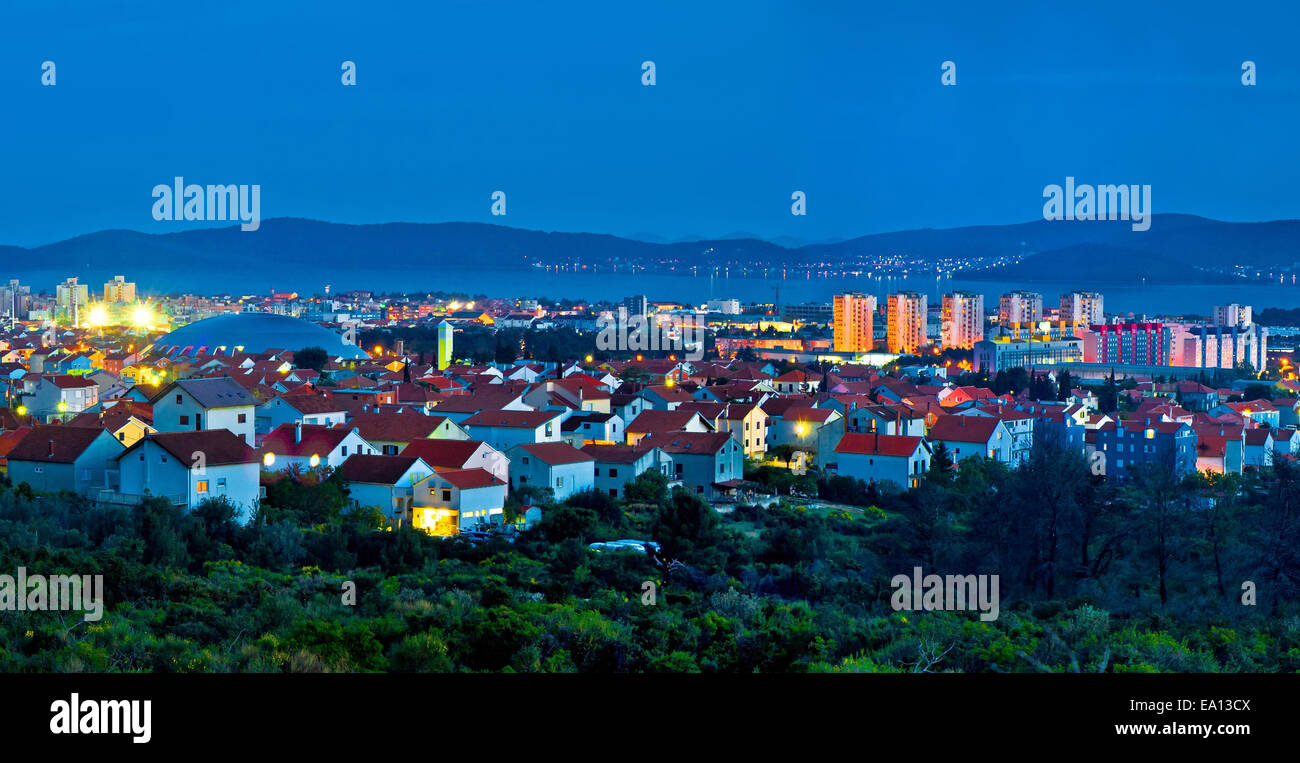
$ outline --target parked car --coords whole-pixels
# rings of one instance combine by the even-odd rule
[[[647,553],[648,549],[652,549],[657,553],[660,549],[659,543],[651,541],[646,541],[627,539],[613,541],[599,542],[589,544],[589,549],[597,552],[625,550],[635,551],[639,553]]]

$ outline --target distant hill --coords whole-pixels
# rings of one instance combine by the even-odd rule
[[[534,231],[483,223],[397,223],[349,225],[294,218],[265,219],[256,233],[243,233],[236,225],[159,234],[110,229],[32,248],[0,246],[5,274],[66,272],[88,276],[149,272],[159,284],[197,281],[207,274],[245,268],[257,272],[259,283],[300,278],[304,268],[386,267],[409,270],[522,269],[538,264],[636,265],[658,270],[717,267],[833,267],[871,256],[895,254],[928,261],[954,257],[1028,255],[1020,265],[973,274],[974,278],[1047,278],[1081,270],[1095,280],[1146,278],[1192,283],[1211,278],[1200,270],[1238,263],[1270,267],[1300,265],[1300,220],[1232,224],[1189,215],[1156,215],[1148,232],[1133,232],[1129,222],[1035,221],[1011,225],[915,230],[874,234],[837,242],[796,246],[797,239],[782,239],[788,246],[750,236],[696,241],[638,240],[602,234]]]

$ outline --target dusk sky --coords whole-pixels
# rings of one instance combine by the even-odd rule
[[[261,218],[296,216],[348,223],[478,221],[538,229],[704,238],[741,232],[816,241],[898,229],[1022,222],[1042,217],[1043,187],[1072,175],[1081,183],[1150,184],[1155,213],[1183,212],[1242,222],[1300,216],[1295,136],[1300,125],[1300,60],[1293,51],[1299,13],[1292,4],[1091,2],[1065,10],[1042,3],[897,3],[656,2],[652,3],[429,2],[87,2],[9,3],[0,13],[0,244],[35,245],[111,227],[164,233],[196,224],[153,221],[151,189],[180,175],[191,183],[261,184]],[[500,189],[508,195],[508,215],[492,217],[490,195]],[[344,59],[357,62],[357,87],[339,83]],[[41,86],[41,64],[50,59],[58,67],[55,87]],[[789,214],[794,190],[807,192],[807,216]],[[957,86],[939,84],[944,60],[957,63]],[[1241,85],[1244,60],[1257,62],[1258,86]],[[640,84],[644,60],[656,62],[657,85]]]

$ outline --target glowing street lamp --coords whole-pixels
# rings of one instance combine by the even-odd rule
[[[267,452],[263,458],[263,465],[269,468],[273,466],[275,462],[275,454],[272,452]]]

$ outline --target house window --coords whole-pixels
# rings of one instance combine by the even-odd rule
[[[227,485],[227,478],[222,477],[217,480],[217,486],[220,490],[224,490]]]
[[[530,463],[529,458],[530,457],[525,456],[521,459],[523,464],[528,464]]]
[[[398,455],[398,449],[396,445],[383,445],[383,455]]]
[[[345,458],[348,454],[348,446],[344,445],[342,448],[341,455]]]
[[[563,478],[561,477],[557,477],[555,483],[555,488],[559,488],[563,486]]]
[[[239,413],[237,417],[238,423],[246,423],[247,419],[247,414],[243,413]]]
[[[617,498],[618,496],[618,491],[616,488],[612,488],[610,489],[609,490],[609,496]]]
[[[177,394],[175,397],[175,403],[178,404],[182,404],[183,400],[183,398],[181,394]]]
[[[617,477],[618,473],[616,468],[610,468],[608,471],[608,477]]]
[[[168,459],[167,459],[166,455],[160,455],[160,463],[167,463]]]
[[[35,466],[33,471],[37,474],[42,474],[43,472],[43,467],[39,466]]]
[[[201,480],[196,483],[196,493],[208,493],[208,480]]]
[[[442,501],[445,502],[450,503],[452,499],[451,494],[451,490],[444,488],[442,491]]]
[[[189,415],[180,415],[179,418],[179,425],[189,425]]]

